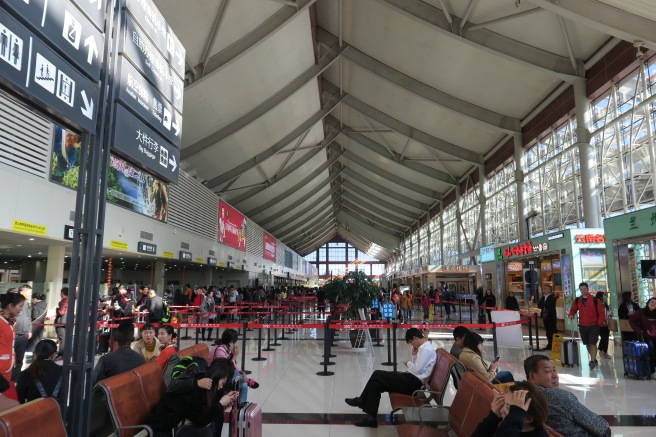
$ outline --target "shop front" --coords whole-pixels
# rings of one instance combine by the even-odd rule
[[[548,235],[537,237],[527,241],[501,246],[495,248],[495,260],[483,264],[483,270],[496,286],[498,302],[503,305],[508,295],[512,292],[522,308],[536,312],[542,289],[546,286],[551,286],[557,298],[557,312],[559,330],[564,328],[565,311],[568,311],[573,300],[578,294],[578,283],[587,281],[591,293],[608,290],[606,275],[606,254],[605,237],[602,229],[565,229]]]
[[[611,307],[616,315],[618,306],[621,301],[621,293],[631,291],[633,300],[643,308],[649,298],[655,296],[656,272],[656,206],[622,215],[605,219],[604,224],[604,229],[606,237],[606,248],[608,259],[608,281],[610,285]]]
[[[474,265],[427,265],[417,270],[400,275],[398,279],[399,285],[402,289],[412,287],[413,291],[426,291],[431,288],[436,288],[445,287],[457,294],[471,294],[481,282],[481,273],[480,266]]]

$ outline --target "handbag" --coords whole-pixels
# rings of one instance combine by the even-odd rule
[[[614,332],[618,332],[618,321],[611,316],[609,315],[607,319],[607,324],[609,331]]]
[[[633,331],[632,327],[631,327],[628,319],[620,319],[619,322],[620,332],[633,332]]]

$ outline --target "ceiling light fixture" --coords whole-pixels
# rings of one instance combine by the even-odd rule
[[[36,240],[32,237],[28,238],[29,241],[33,241]]]

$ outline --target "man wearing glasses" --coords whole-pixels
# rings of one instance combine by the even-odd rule
[[[381,393],[390,392],[406,394],[411,394],[426,384],[433,370],[436,361],[437,355],[430,341],[424,337],[421,331],[416,328],[411,328],[406,331],[405,338],[406,342],[412,346],[411,360],[404,362],[408,369],[406,372],[399,372],[376,370],[369,379],[360,396],[355,398],[346,398],[345,401],[348,405],[361,408],[366,413],[366,418],[354,425],[361,427],[377,427],[377,416]]]

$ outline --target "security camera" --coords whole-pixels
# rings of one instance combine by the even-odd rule
[[[641,60],[644,58],[644,54],[642,50],[641,49],[644,44],[645,43],[641,41],[637,41],[633,44],[636,49],[636,53],[635,56],[636,60]]]

